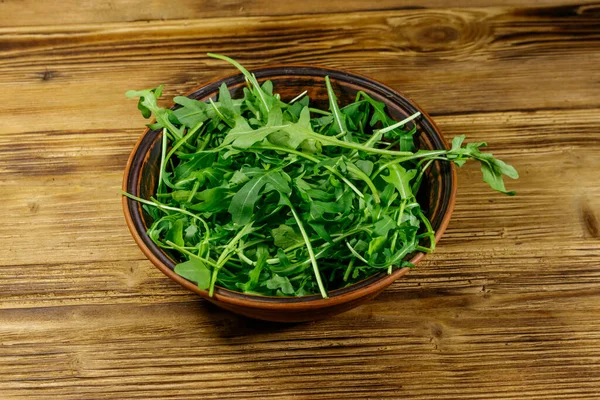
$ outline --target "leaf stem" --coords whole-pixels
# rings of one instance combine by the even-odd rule
[[[131,199],[139,202],[144,204],[159,208],[165,210],[173,211],[181,213],[192,217],[200,221],[203,225],[206,231],[208,232],[209,228],[205,220],[198,216],[186,210],[180,208],[168,206],[158,202],[158,201],[154,202],[140,198],[131,194],[121,190],[121,194]]]
[[[237,68],[245,77],[255,87],[259,97],[268,113],[269,109],[267,102],[264,97],[264,94],[255,76],[247,71],[243,66],[236,61],[228,57],[221,55],[213,53],[207,53],[208,56],[228,62]]]
[[[344,282],[347,282],[352,271],[356,258],[351,258],[349,263],[344,274],[343,279]]]
[[[310,239],[303,225],[302,221],[299,217],[292,204],[289,198],[285,193],[280,193],[282,199],[283,199],[290,209],[303,238],[304,239],[309,256],[310,261],[312,265],[315,278],[320,292],[323,298],[329,298],[322,282],[318,265],[311,243]]]
[[[288,104],[292,104],[300,99],[306,95],[308,91],[306,90],[304,91],[291,100]]]
[[[385,171],[388,167],[395,164],[399,164],[413,159],[423,158],[425,157],[443,155],[448,153],[448,150],[433,150],[429,151],[425,151],[416,153],[407,152],[413,155],[411,156],[403,157],[394,159],[384,164],[380,167],[378,169],[370,178],[374,180],[376,176],[378,176],[381,172]]]
[[[167,144],[167,137],[166,128],[163,128],[162,135],[161,159],[160,163],[159,174],[159,178],[158,182],[157,193],[161,193],[162,192],[163,178],[163,172],[165,167],[165,163]]]
[[[370,263],[361,255],[350,245],[348,241],[345,241],[346,246],[347,246],[353,255],[358,259],[368,265],[370,265]]]
[[[408,117],[403,120],[396,123],[387,127],[381,129],[376,132],[383,134],[393,130],[400,127],[413,120],[421,115],[421,112],[416,112],[416,113]]]

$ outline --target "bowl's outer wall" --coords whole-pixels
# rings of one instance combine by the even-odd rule
[[[248,317],[273,321],[294,322],[318,319],[348,310],[369,299],[373,298],[395,280],[407,272],[407,268],[396,270],[391,276],[383,272],[347,288],[331,291],[329,299],[322,299],[317,295],[298,298],[264,297],[252,296],[217,288],[214,298],[209,298],[207,291],[201,290],[194,284],[174,273],[174,261],[151,241],[145,232],[149,218],[137,202],[124,198],[123,203],[126,220],[134,238],[144,253],[163,273],[189,289],[199,294],[218,306]],[[306,89],[313,105],[328,109],[328,100],[324,79],[325,75],[329,75],[340,104],[344,105],[354,101],[357,91],[362,90],[377,100],[385,103],[390,114],[397,121],[420,110],[425,115],[419,119],[418,148],[433,149],[448,148],[445,140],[431,119],[409,99],[368,78],[331,69],[300,66],[266,68],[253,71],[259,80],[270,79],[283,100],[290,100]],[[425,177],[423,193],[431,194],[419,199],[432,223],[438,241],[448,223],[455,202],[456,181],[455,168],[451,163],[435,161]],[[126,168],[124,179],[124,190],[143,198],[148,198],[153,195],[157,182],[162,132],[146,130],[135,147]],[[245,83],[242,75],[235,75],[208,84],[192,92],[188,97],[203,101],[216,97],[220,84],[225,81],[234,97],[240,96]],[[424,253],[416,253],[411,260],[414,265],[423,257]]]

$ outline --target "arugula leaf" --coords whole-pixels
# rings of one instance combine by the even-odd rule
[[[329,102],[331,111],[335,122],[334,126],[335,132],[339,134],[346,135],[348,132],[345,119],[345,114],[342,114],[340,110],[337,102],[337,98],[333,90],[330,80],[328,76],[326,76],[325,81],[328,93]]]
[[[284,277],[274,274],[271,278],[266,281],[266,287],[270,289],[279,289],[285,295],[290,295],[294,294],[294,289],[288,277]]]
[[[233,222],[238,225],[245,225],[252,219],[254,206],[260,197],[260,190],[268,183],[266,172],[265,174],[257,176],[253,178],[241,187],[235,195],[234,195],[228,208],[228,212],[231,214]]]
[[[304,107],[301,111],[297,123],[285,125],[280,127],[278,132],[269,137],[269,141],[273,144],[294,149],[298,148],[302,143],[308,139],[312,139],[307,134],[307,132],[313,132],[310,123],[310,112],[308,107]]]
[[[183,219],[176,219],[173,223],[169,230],[166,233],[166,239],[171,241],[180,246],[184,246],[183,233]]]
[[[211,107],[205,103],[182,96],[177,96],[173,98],[175,103],[182,106],[173,111],[173,112],[177,119],[184,125],[190,128],[194,127],[199,123],[204,122],[210,119],[214,118],[215,114]]]
[[[374,228],[374,233],[380,236],[387,237],[390,230],[395,229],[396,227],[396,222],[388,215],[384,214],[380,220],[375,223]]]
[[[200,200],[200,203],[191,204],[187,206],[188,209],[204,213],[216,213],[229,209],[229,203],[228,198],[231,192],[227,187],[216,187],[203,190],[195,195],[193,199]]]
[[[223,147],[230,144],[237,149],[246,149],[263,140],[273,133],[277,131],[280,127],[266,126],[256,129],[252,129],[245,119],[240,116],[236,116],[235,123],[235,127],[229,131],[223,142]]]
[[[165,109],[161,108],[157,105],[157,99],[161,96],[163,87],[161,84],[158,88],[138,91],[131,90],[125,93],[128,98],[139,97],[138,107],[145,119],[148,119],[153,113],[157,121],[158,125],[155,129],[164,127],[173,135],[178,139],[182,138],[184,129],[175,127],[169,118],[169,111]]]
[[[302,243],[303,243],[302,236],[296,233],[292,227],[283,224],[278,227],[272,230],[271,232],[273,236],[273,241],[276,246],[283,249]]]
[[[248,274],[248,281],[245,283],[236,282],[236,287],[240,289],[244,292],[248,292],[254,290],[259,283],[260,277],[264,267],[265,267],[268,256],[268,252],[265,248],[265,246],[259,246],[256,251],[257,255],[257,259],[256,263],[254,267]]]
[[[398,191],[402,199],[410,199],[413,195],[411,188],[410,181],[413,179],[417,172],[416,170],[412,170],[408,171],[401,166],[397,164],[393,164],[388,167],[390,174],[387,176],[381,176],[385,181],[392,184]]]
[[[494,157],[491,153],[482,153],[479,148],[487,145],[484,143],[470,143],[463,147],[461,146],[466,136],[462,135],[454,138],[452,142],[452,149],[448,155],[448,159],[453,161],[457,165],[461,166],[469,159],[474,159],[480,162],[484,182],[488,183],[493,189],[511,196],[517,192],[511,191],[507,191],[503,179],[503,174],[513,179],[518,179],[518,174],[515,168]]]
[[[211,274],[210,270],[206,267],[204,263],[197,258],[191,258],[190,260],[180,263],[176,264],[174,271],[179,275],[193,282],[197,283],[199,289],[204,290],[208,289],[210,284],[210,280]]]

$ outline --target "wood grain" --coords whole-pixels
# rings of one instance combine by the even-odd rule
[[[316,0],[305,0],[291,5],[286,2],[274,2],[267,0],[248,1],[248,0],[203,1],[178,0],[169,2],[167,7],[159,1],[119,0],[98,1],[82,0],[62,0],[59,14],[50,11],[55,7],[53,2],[28,0],[3,0],[0,4],[0,14],[13,17],[2,20],[2,26],[60,25],[90,23],[150,21],[161,20],[183,20],[222,17],[281,16],[305,14],[317,14],[346,13],[356,11],[366,12],[376,10],[387,11],[402,9],[416,9],[446,7],[471,7],[474,3],[464,0],[424,0],[420,1],[394,0],[381,0],[374,2],[367,2],[359,0],[324,2]],[[526,5],[539,7],[560,6],[579,3],[575,1],[555,0],[531,0]],[[479,0],[477,6],[520,6],[524,3],[517,0]]]
[[[278,18],[264,17],[199,20],[185,22],[125,23],[0,29],[0,70],[5,97],[5,128],[15,132],[30,130],[68,130],[74,128],[106,128],[105,116],[109,112],[114,128],[139,128],[142,119],[131,114],[130,102],[121,95],[127,90],[166,84],[166,96],[184,93],[210,79],[234,72],[222,62],[206,58],[205,52],[212,51],[226,53],[253,67],[263,63],[317,63],[349,70],[372,76],[409,95],[425,108],[437,114],[486,111],[552,109],[597,107],[600,75],[596,66],[600,61],[600,33],[598,29],[598,8],[591,6],[572,6],[561,18],[550,12],[536,14],[525,9],[507,11],[502,9],[436,10],[358,13]],[[29,101],[46,97],[54,94],[43,106]],[[436,91],[445,95],[432,95],[431,82],[435,82]],[[55,112],[36,118],[42,110]],[[480,101],[483,92],[490,101]]]
[[[600,398],[600,132],[600,5],[548,1],[530,2],[487,0],[477,8],[445,8],[446,2],[428,0],[422,3],[394,2],[278,2],[148,2],[143,8],[133,1],[65,2],[61,13],[49,13],[47,3],[6,0],[0,4],[0,87],[3,101],[0,110],[0,191],[3,197],[0,236],[0,399],[121,399],[126,398],[279,399],[591,399]],[[207,51],[225,52],[251,67],[269,63],[316,63],[366,74],[408,94],[431,114],[448,138],[464,133],[472,141],[489,141],[490,151],[516,166],[522,177],[507,184],[519,194],[511,199],[492,192],[483,184],[476,165],[460,168],[456,212],[438,250],[372,302],[330,320],[298,325],[277,325],[243,319],[212,307],[165,278],[144,257],[131,238],[123,220],[119,194],[123,166],[145,123],[124,91],[166,83],[166,99],[234,70],[204,56]],[[459,7],[466,2],[447,3]]]

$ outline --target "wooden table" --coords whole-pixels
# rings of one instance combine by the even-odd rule
[[[0,228],[0,399],[441,399],[598,399],[600,390],[600,6],[550,1],[483,0],[473,9],[464,1],[357,1],[246,2],[241,0],[202,2],[188,0],[135,2],[131,0],[39,2],[32,0],[3,0],[0,4],[0,192],[3,197]],[[234,70],[204,55],[209,50],[232,56],[251,68],[268,63],[316,63],[369,75],[405,93],[430,112],[448,138],[464,133],[473,141],[488,141],[490,150],[519,169],[522,178],[507,183],[519,193],[513,199],[493,192],[483,183],[476,164],[459,169],[460,186],[454,217],[437,251],[373,302],[328,320],[290,326],[251,321],[217,309],[170,281],[148,262],[132,240],[123,220],[119,192],[124,164],[145,123],[124,91],[166,85],[166,99]]]

